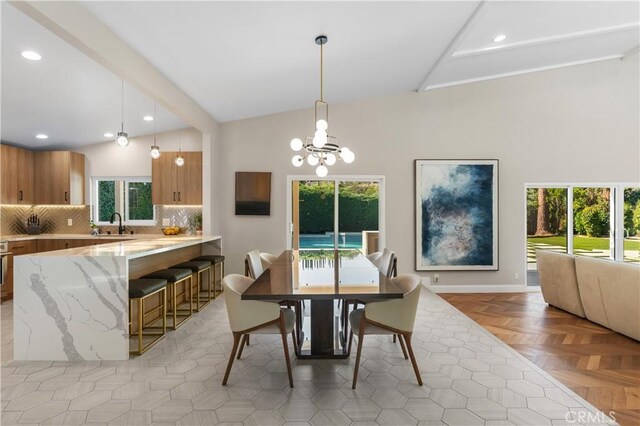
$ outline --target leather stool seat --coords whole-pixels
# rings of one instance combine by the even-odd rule
[[[175,268],[180,269],[189,269],[193,272],[201,271],[207,268],[211,267],[212,263],[210,261],[202,260],[193,260],[174,265],[170,268],[175,269]]]
[[[164,279],[170,282],[176,282],[191,276],[192,272],[191,269],[177,268],[168,268],[151,273],[144,276],[143,278],[153,278]]]
[[[225,260],[225,256],[223,255],[201,255],[191,260],[194,261],[198,261],[202,260],[211,262],[211,264],[215,264],[224,262]]]
[[[151,278],[142,279],[135,279],[129,280],[129,298],[142,298],[151,294],[167,286],[167,279]]]

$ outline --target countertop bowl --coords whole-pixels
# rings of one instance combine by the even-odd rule
[[[180,234],[181,230],[181,228],[179,227],[166,227],[162,228],[163,235],[176,235]]]

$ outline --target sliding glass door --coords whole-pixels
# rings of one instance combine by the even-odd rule
[[[592,184],[588,185],[558,184],[526,184],[526,199],[527,286],[538,285],[536,261],[536,250],[547,250],[583,256],[629,262],[640,262],[640,189],[637,185],[621,184]]]
[[[357,249],[369,254],[381,248],[381,231],[380,227],[382,207],[381,200],[382,178],[341,178],[320,180],[297,178],[291,177],[289,182],[290,194],[288,241],[291,248],[303,250],[342,249]]]

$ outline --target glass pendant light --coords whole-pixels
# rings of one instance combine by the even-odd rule
[[[177,155],[175,159],[175,164],[179,167],[180,167],[184,166],[185,162],[185,160],[181,153],[181,144],[180,135],[179,138],[179,150]]]
[[[122,80],[121,101],[121,130],[117,133],[115,141],[116,144],[121,147],[125,147],[129,145],[128,134],[124,130],[124,80]]]
[[[156,141],[157,131],[157,124],[156,126],[157,118],[157,103],[158,102],[154,101],[154,142],[150,150],[150,155],[152,159],[156,159],[160,158],[161,154],[159,146],[158,146]]]

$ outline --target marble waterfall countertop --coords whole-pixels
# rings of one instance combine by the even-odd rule
[[[120,256],[124,257],[128,260],[160,253],[194,245],[220,240],[221,236],[186,236],[176,235],[142,239],[140,238],[131,240],[67,249],[37,253],[29,256],[40,256],[44,257],[51,256],[88,256],[92,257],[103,256]]]
[[[0,236],[0,241],[21,241],[38,240],[61,239],[90,239],[101,240],[142,239],[159,238],[163,236],[162,234],[101,234],[97,235],[85,234],[53,234],[45,233],[43,234],[32,235],[24,234],[4,235]]]
[[[220,254],[221,240],[219,236],[178,236],[138,239],[46,252],[15,256],[14,261],[14,360],[52,361],[125,360],[129,358],[129,301],[128,290],[130,263],[137,262],[153,262],[157,259],[171,257],[171,251],[175,251],[176,263],[183,253]]]

